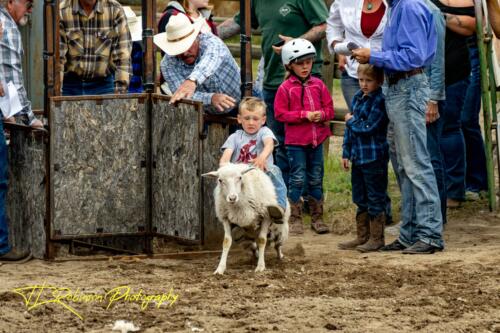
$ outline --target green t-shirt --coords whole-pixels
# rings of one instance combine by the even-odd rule
[[[281,57],[274,52],[271,45],[279,41],[279,34],[295,38],[301,36],[315,26],[326,22],[328,15],[328,11],[323,0],[253,0],[251,9],[252,19],[252,27],[255,29],[260,27],[262,32],[262,41],[261,46],[265,62],[264,89],[277,90],[279,86],[284,80],[284,68],[281,62]],[[321,41],[313,43],[317,51],[317,55],[312,72],[314,74],[320,74],[320,68],[322,63],[321,48]],[[239,12],[234,18],[235,22],[240,24]]]

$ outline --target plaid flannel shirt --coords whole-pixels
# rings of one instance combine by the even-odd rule
[[[80,5],[78,0],[63,0],[60,7],[60,55],[61,67],[65,73],[74,73],[84,80],[106,77],[114,73],[115,89],[120,92],[126,92],[129,83],[131,50],[132,46],[130,33],[122,6],[115,0],[98,0],[92,12],[88,16]]]
[[[352,105],[353,117],[347,121],[344,135],[343,150],[343,158],[350,159],[354,165],[359,165],[366,164],[371,162],[388,158],[387,127],[389,121],[386,113],[384,96],[380,87],[379,89],[365,96],[361,90],[357,92],[353,99]]]
[[[20,115],[27,117],[28,123],[29,125],[36,119],[31,108],[31,102],[28,100],[27,93],[24,86],[22,66],[23,50],[21,35],[16,23],[4,7],[0,7],[0,19],[4,28],[3,36],[0,41],[0,79],[6,84],[11,80],[17,89],[22,108]],[[3,88],[8,89],[5,85]]]
[[[202,102],[206,110],[213,113],[214,109],[210,107],[212,96],[216,93],[222,93],[232,97],[239,103],[241,96],[240,87],[241,81],[239,68],[226,45],[216,36],[210,33],[200,33],[199,37],[200,43],[199,55],[194,65],[187,65],[181,60],[174,56],[165,55],[161,63],[161,72],[171,91],[175,92],[178,88],[186,79],[191,78],[196,80],[197,84],[196,91],[191,99]]]

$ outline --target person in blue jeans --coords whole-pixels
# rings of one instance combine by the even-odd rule
[[[427,139],[427,147],[436,179],[440,199],[443,224],[447,222],[447,207],[446,202],[447,198],[446,183],[446,179],[443,155],[440,144],[443,125],[443,119],[439,113],[445,109],[446,102],[445,85],[445,66],[444,62],[445,42],[445,21],[439,9],[429,0],[425,0],[426,4],[433,14],[434,22],[438,37],[436,53],[433,61],[425,70],[429,82],[430,90],[429,100],[427,103],[426,117]],[[389,124],[388,134],[389,148],[389,154],[394,171],[399,169],[396,154],[396,150],[393,138],[393,125]],[[396,177],[399,186],[400,184],[399,178]]]
[[[352,241],[344,242],[337,245],[341,249],[356,249],[362,252],[376,251],[385,245],[384,236],[386,197],[388,178],[387,173],[388,159],[387,126],[389,121],[386,113],[385,102],[381,87],[384,75],[383,70],[367,64],[360,64],[357,70],[358,77],[361,90],[353,96],[352,111],[345,116],[346,126],[344,136],[342,160],[343,168],[349,171],[349,160],[352,164],[352,171],[351,178],[353,202],[357,205],[356,224],[357,238]]]
[[[429,84],[423,68],[432,63],[436,51],[437,35],[431,12],[422,0],[389,0],[390,14],[384,34],[381,52],[363,48],[353,50],[353,55],[358,62],[367,63],[384,68],[387,79],[387,86],[385,90],[386,108],[390,120],[393,124],[397,159],[399,165],[398,172],[401,185],[402,199],[402,222],[398,239],[380,249],[383,251],[401,251],[405,254],[431,254],[444,248],[444,243],[442,235],[443,227],[438,190],[434,173],[427,148],[425,116],[429,93]]]
[[[272,153],[278,142],[272,131],[267,127],[263,125],[266,123],[266,104],[261,99],[254,97],[246,97],[240,102],[237,119],[243,129],[231,134],[221,148],[223,153],[219,163],[223,165],[229,162],[251,164],[263,170],[270,178],[275,188],[277,197],[278,206],[270,205],[267,207],[269,215],[273,219],[274,223],[283,224],[283,218],[287,203],[287,189],[282,177],[280,169],[274,163]]]
[[[465,199],[466,149],[462,121],[462,112],[469,83],[469,78],[471,70],[469,58],[469,51],[467,45],[467,36],[473,35],[475,30],[474,5],[473,0],[450,0],[445,4],[439,0],[431,0],[440,10],[446,21],[445,60],[446,105],[440,112],[443,122],[443,127],[440,145],[443,153],[446,178],[447,196],[447,208],[458,208]]]
[[[0,121],[0,195],[0,262],[13,262],[21,260],[25,258],[29,255],[29,251],[23,251],[13,248],[9,245],[9,231],[7,223],[6,204],[6,199],[8,187],[8,157],[7,148],[3,128],[3,121]],[[0,85],[0,96],[3,96],[3,91]]]
[[[467,39],[468,45],[471,69],[469,80],[469,84],[467,88],[461,116],[462,131],[464,136],[466,151],[466,165],[465,186],[467,197],[469,192],[475,193],[469,197],[476,198],[481,191],[487,191],[488,187],[487,183],[486,158],[483,139],[479,122],[479,115],[481,107],[481,96],[479,58],[476,37],[473,35]]]

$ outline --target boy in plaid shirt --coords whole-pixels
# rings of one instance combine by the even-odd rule
[[[357,236],[355,240],[338,244],[340,249],[356,249],[362,252],[376,251],[384,245],[384,235],[386,194],[388,179],[388,153],[387,132],[388,118],[386,113],[384,97],[382,93],[383,73],[381,69],[368,64],[360,64],[358,70],[360,89],[353,98],[352,105],[352,112],[345,116],[346,125],[344,137],[342,163],[345,170],[349,170],[349,160],[352,164],[352,172],[351,177],[353,202],[358,206],[356,218]]]

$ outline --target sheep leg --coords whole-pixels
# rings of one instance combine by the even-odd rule
[[[224,234],[223,249],[219,264],[214,274],[218,274],[222,275],[225,272],[226,268],[227,259],[228,253],[232,243],[231,229],[229,223],[224,221],[223,224],[224,230]]]
[[[277,253],[278,259],[281,260],[285,257],[284,256],[282,252],[282,243],[278,241],[275,244],[275,249]]]
[[[267,240],[267,236],[270,224],[270,222],[266,220],[265,219],[262,223],[260,231],[257,239],[258,251],[258,261],[257,266],[255,270],[255,272],[261,272],[265,270],[265,249]]]

